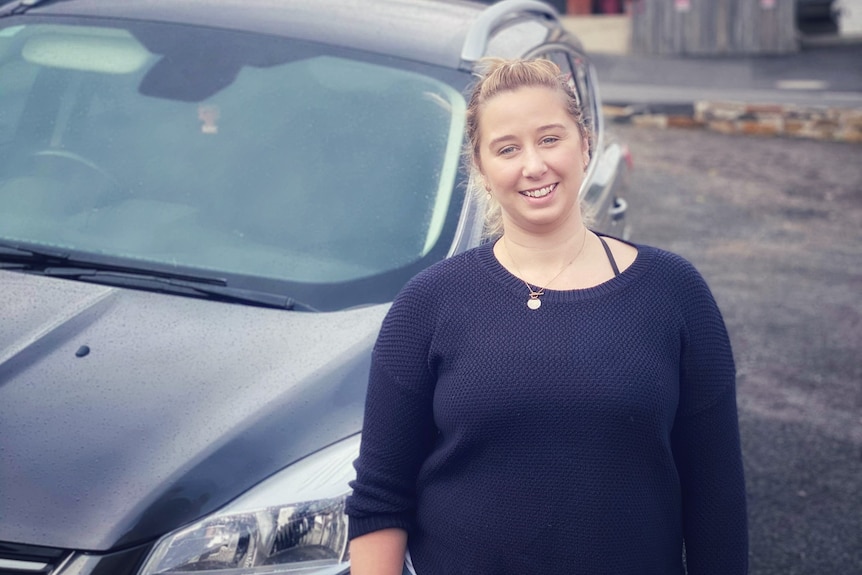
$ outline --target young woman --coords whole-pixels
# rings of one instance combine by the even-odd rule
[[[686,260],[665,251],[597,235],[586,226],[578,194],[589,158],[589,136],[572,90],[554,63],[544,60],[491,60],[474,88],[468,110],[467,129],[475,177],[489,197],[488,226],[495,240],[433,266],[415,277],[396,299],[383,325],[374,351],[355,489],[349,500],[352,575],[551,574],[677,575],[690,574],[738,575],[748,571],[745,491],[736,411],[734,362],[723,319],[704,280]]]

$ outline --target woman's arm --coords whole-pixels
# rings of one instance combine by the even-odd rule
[[[391,528],[372,532],[354,539],[350,543],[351,575],[402,575],[406,549],[407,534],[403,529]]]
[[[687,572],[692,575],[745,575],[748,571],[748,537],[746,495],[736,411],[735,393],[730,389],[710,407],[695,415],[679,419],[674,429],[674,455],[680,478],[683,502],[683,514]]]
[[[357,471],[356,479],[352,482],[353,492],[347,499],[346,512],[349,517],[348,529],[354,573],[369,574],[402,573],[407,536],[416,519],[416,500],[417,480],[422,464],[434,445],[437,433],[433,415],[435,376],[429,364],[429,351],[436,324],[431,303],[436,299],[413,281],[401,292],[384,320],[372,354],[359,457],[354,464]]]
[[[684,530],[687,570],[691,575],[745,575],[748,571],[748,541],[746,496],[735,390],[736,371],[726,326],[714,298],[700,275],[691,273],[684,284],[682,309],[685,323],[680,370],[680,399],[672,436],[673,449],[682,491]]]

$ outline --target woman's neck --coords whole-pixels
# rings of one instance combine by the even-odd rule
[[[548,278],[583,255],[585,245],[591,235],[582,222],[578,220],[577,224],[545,234],[528,233],[516,228],[506,230],[494,249],[497,259],[508,269],[516,275],[520,275],[540,281]]]

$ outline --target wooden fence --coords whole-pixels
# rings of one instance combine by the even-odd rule
[[[795,18],[795,0],[628,0],[627,10],[631,16],[632,34],[632,50],[637,53],[682,55],[775,54],[789,53],[798,50],[798,42]]]

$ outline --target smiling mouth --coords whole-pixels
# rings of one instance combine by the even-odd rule
[[[519,193],[532,198],[541,198],[546,196],[552,192],[557,187],[557,183],[555,183],[541,188],[530,190],[523,191]]]

